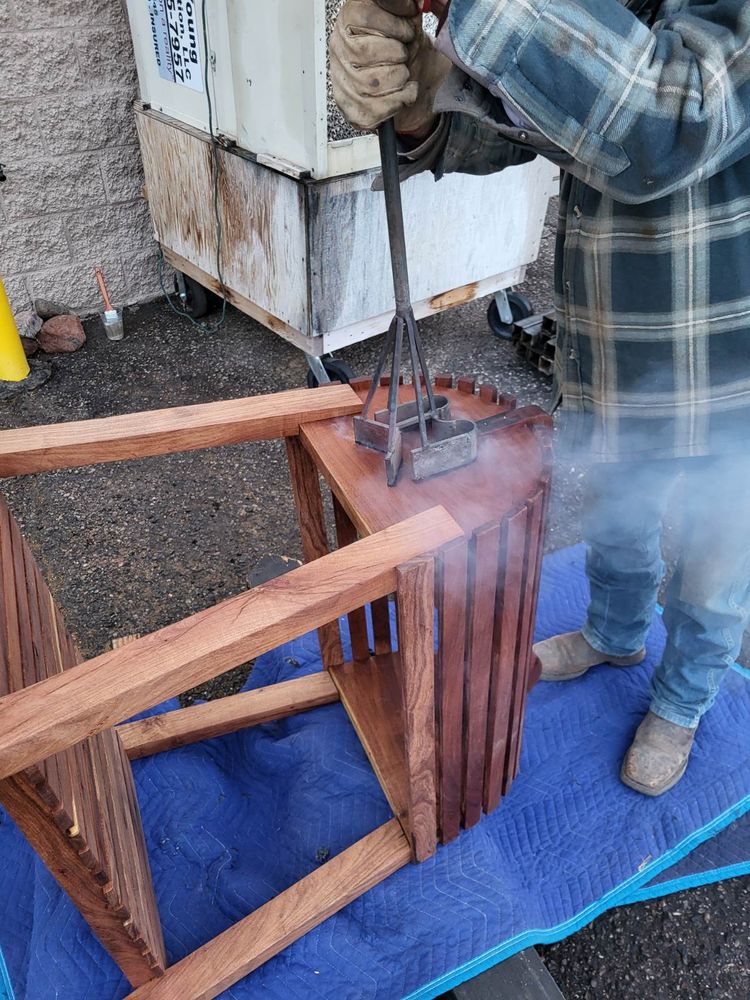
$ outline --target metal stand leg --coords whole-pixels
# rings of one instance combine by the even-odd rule
[[[321,359],[316,356],[305,354],[308,365],[319,385],[329,384],[331,380],[327,372]]]
[[[508,289],[501,289],[495,293],[494,297],[498,312],[499,317],[502,323],[512,325],[514,321],[512,310],[508,297]]]

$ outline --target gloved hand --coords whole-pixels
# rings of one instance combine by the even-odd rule
[[[330,43],[331,78],[334,97],[345,118],[358,130],[373,130],[384,120],[395,116],[397,131],[417,136],[428,134],[435,117],[432,109],[436,92],[451,66],[450,61],[437,51],[423,31],[419,3],[415,0],[382,0],[383,6],[373,0],[347,0],[336,20]]]

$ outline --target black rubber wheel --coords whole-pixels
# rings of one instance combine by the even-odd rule
[[[322,359],[323,366],[331,381],[335,381],[348,384],[355,375],[354,371],[347,363],[342,360],[333,358]],[[319,384],[317,379],[310,368],[308,368],[307,375],[307,386],[310,388],[316,388]]]
[[[180,297],[177,276],[174,280],[174,290],[179,302],[179,306],[190,316],[197,319],[206,315],[220,298],[189,276],[184,274],[183,278],[185,285],[186,298],[184,302]]]
[[[508,340],[512,338],[512,324],[505,324],[500,318],[497,303],[493,296],[487,311],[487,320],[493,334],[499,338]],[[529,298],[518,292],[513,291],[508,293],[508,299],[514,323],[531,316],[535,312]]]

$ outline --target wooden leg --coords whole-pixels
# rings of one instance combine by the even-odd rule
[[[352,651],[352,659],[356,661],[368,659],[370,655],[365,609],[361,608],[353,611],[348,615],[348,619]],[[358,535],[354,524],[334,494],[332,497],[338,544],[340,548],[350,544],[357,540]]]
[[[489,701],[484,798],[484,810],[489,813],[498,806],[503,791],[511,722],[511,705],[518,675],[523,666],[519,658],[519,634],[524,574],[523,570],[526,545],[527,509],[525,505],[505,519],[502,528],[501,561],[498,586],[498,611],[496,619]]]
[[[464,825],[467,829],[477,823],[481,817],[484,779],[487,719],[496,600],[497,570],[500,536],[500,524],[493,524],[477,530],[472,538],[471,551],[473,564],[472,569],[469,651],[466,676],[465,713],[466,722],[465,739],[463,805]]]
[[[442,843],[448,843],[460,833],[462,792],[464,683],[466,662],[466,623],[468,556],[466,540],[460,540],[442,551],[438,564],[438,577],[439,635],[436,682],[438,800],[440,838]]]
[[[299,522],[305,562],[311,562],[329,552],[318,471],[313,461],[301,443],[299,437],[287,437],[286,448],[292,486]],[[343,653],[338,622],[332,622],[318,628],[318,632],[322,661],[325,668],[343,662]]]
[[[404,713],[404,737],[406,756],[408,791],[408,824],[414,859],[419,862],[432,855],[436,849],[437,827],[435,728],[434,582],[435,572],[433,558],[417,560],[398,568],[397,602],[400,634],[402,641],[399,651],[402,677]]]
[[[397,820],[392,820],[318,868],[251,914],[167,970],[165,974],[131,993],[128,1000],[211,1000],[352,901],[408,863],[411,853],[408,842]]]

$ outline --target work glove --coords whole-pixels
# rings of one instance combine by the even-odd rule
[[[337,17],[329,47],[333,95],[346,120],[355,128],[364,131],[373,130],[386,119],[395,117],[396,131],[418,137],[428,133],[435,119],[433,105],[436,93],[451,65],[449,60],[436,50],[422,29],[421,4],[414,0],[366,0],[347,0]]]

